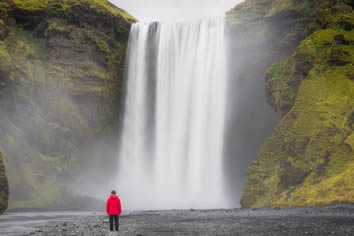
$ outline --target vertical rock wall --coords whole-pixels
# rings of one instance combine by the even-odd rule
[[[249,166],[247,181],[241,201],[242,207],[306,207],[336,203],[354,203],[353,163],[354,159],[353,146],[353,110],[354,106],[353,61],[353,29],[354,23],[352,7],[352,1],[283,1],[271,0],[257,1],[247,0],[229,13],[229,22],[239,28],[244,28],[243,22],[248,22],[243,30],[256,42],[265,42],[260,48],[272,49],[267,52],[275,55],[282,52],[288,52],[289,57],[284,53],[280,61],[271,59],[274,64],[268,68],[265,77],[265,97],[277,112],[279,121],[271,137],[266,140],[258,155],[258,159]],[[251,41],[241,39],[241,43],[248,45]],[[265,39],[272,39],[266,43]]]
[[[9,192],[8,187],[8,182],[7,180],[5,168],[1,153],[0,154],[0,214],[4,212],[7,208],[8,204],[8,196]]]

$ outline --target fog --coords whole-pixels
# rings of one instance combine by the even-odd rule
[[[162,22],[174,22],[195,19],[207,16],[222,16],[237,4],[243,1],[241,0],[151,0],[147,1],[141,0],[109,0],[113,3],[119,7],[127,11],[135,17],[140,21],[145,22],[157,21]]]

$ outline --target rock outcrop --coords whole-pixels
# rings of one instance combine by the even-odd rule
[[[69,191],[62,188],[63,184],[72,182],[74,177],[88,171],[88,163],[102,167],[108,174],[111,170],[109,161],[114,158],[115,150],[108,150],[105,145],[110,142],[117,144],[118,118],[122,103],[123,86],[124,57],[131,23],[136,20],[123,10],[114,6],[106,0],[51,0],[41,1],[6,0],[0,2],[0,145],[7,164],[7,171],[10,188],[10,207],[31,208],[49,207],[54,208],[66,207],[65,197]]]
[[[309,10],[306,5],[324,4],[320,1],[306,2],[294,6],[291,1],[274,1],[266,0],[260,1],[249,0],[240,4],[226,14],[226,27],[229,49],[228,47],[231,75],[229,87],[229,99],[233,102],[227,109],[230,115],[229,119],[232,120],[226,130],[226,165],[227,173],[232,173],[229,179],[229,184],[234,189],[232,193],[235,197],[235,201],[239,202],[241,192],[247,177],[247,168],[257,157],[257,152],[271,134],[277,123],[277,115],[267,102],[264,95],[264,76],[266,71],[274,62],[278,62],[290,56],[303,39],[313,32],[314,28],[317,24],[312,15],[317,13]]]
[[[258,160],[253,162],[248,171],[248,177],[241,203],[243,207],[249,208],[260,207],[306,207],[339,203],[354,203],[354,154],[353,150],[354,84],[353,80],[354,44],[354,37],[353,33],[354,17],[350,3],[345,1],[269,1],[246,1],[244,5],[250,4],[250,9],[255,10],[254,6],[258,4],[264,4],[255,15],[271,15],[275,12],[292,12],[300,22],[305,19],[304,24],[299,30],[305,32],[304,38],[289,57],[271,66],[266,72],[265,88],[267,100],[272,105],[279,115],[279,122],[271,137],[267,139],[260,151]],[[247,16],[250,10],[241,13]]]
[[[1,153],[0,154],[0,214],[4,212],[7,208],[8,204],[8,193],[9,195],[7,176],[6,178],[5,168]]]

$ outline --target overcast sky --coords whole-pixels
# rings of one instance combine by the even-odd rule
[[[158,21],[167,21],[169,22],[180,21],[198,18],[205,16],[213,16],[222,15],[233,7],[238,3],[244,0],[109,0],[113,3],[119,7],[124,9],[130,13],[139,20],[143,22]]]

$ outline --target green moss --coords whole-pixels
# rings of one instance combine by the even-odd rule
[[[98,12],[105,14],[109,13],[115,16],[119,16],[123,18],[126,22],[131,23],[136,22],[136,19],[127,12],[126,11],[115,6],[107,0],[24,0],[12,0],[16,8],[28,11],[44,11],[48,9],[57,12],[61,12],[65,14],[69,11],[76,6],[86,6]]]
[[[101,80],[106,80],[110,78],[108,73],[100,71],[92,70],[90,70],[89,73],[97,77],[103,79]]]
[[[354,203],[354,170],[353,166],[354,162],[352,125],[354,108],[354,83],[353,78],[354,72],[354,45],[348,42],[354,42],[354,34],[343,27],[342,20],[350,22],[354,19],[353,15],[343,12],[335,12],[328,15],[324,14],[324,24],[327,20],[329,28],[317,30],[302,42],[291,57],[269,68],[267,72],[265,89],[269,101],[278,112],[280,116],[280,121],[272,136],[267,140],[259,153],[259,160],[249,168],[249,175],[244,194],[241,202],[243,207],[261,207],[265,206],[280,207],[305,207],[338,203]]]
[[[109,55],[111,53],[109,48],[106,42],[107,41],[105,41],[90,34],[89,33],[88,37],[96,46],[101,52],[107,55]]]
[[[8,52],[6,45],[3,41],[0,41],[0,71],[4,73],[9,73],[9,72],[11,69],[11,58]]]
[[[48,0],[13,0],[13,2],[17,8],[33,11],[34,10],[41,10],[45,9],[48,5]]]
[[[101,6],[110,12],[114,15],[120,15],[130,23],[132,23],[136,22],[136,19],[124,10],[119,8],[115,6],[107,0],[95,0],[93,1],[89,1],[91,7],[98,8],[96,7]]]
[[[95,10],[99,12],[103,12],[104,13],[108,12],[113,15],[116,16],[122,16],[127,22],[132,23],[136,22],[136,19],[127,12],[124,10],[117,7],[111,3],[107,0],[49,0],[49,7],[53,7],[58,8],[59,6],[62,10],[66,11],[70,9],[75,6],[82,5],[86,5]]]
[[[51,31],[55,31],[63,33],[66,32],[70,32],[72,31],[72,27],[70,25],[62,24],[56,22],[52,22],[54,23],[50,24],[46,31],[46,32]]]
[[[295,102],[296,94],[302,80],[306,79],[309,73],[314,76],[326,68],[322,68],[327,65],[327,60],[330,59],[335,63],[348,63],[354,60],[351,45],[342,45],[339,47],[335,45],[335,36],[341,34],[346,39],[354,38],[353,32],[348,32],[340,28],[338,28],[338,25],[332,25],[337,27],[316,31],[300,44],[294,55],[282,63],[273,65],[267,72],[265,88],[268,100],[282,115],[286,114],[291,108]],[[335,19],[339,19],[342,17],[337,17]],[[347,16],[347,14],[338,14],[343,15]],[[326,64],[322,63],[326,60]]]

